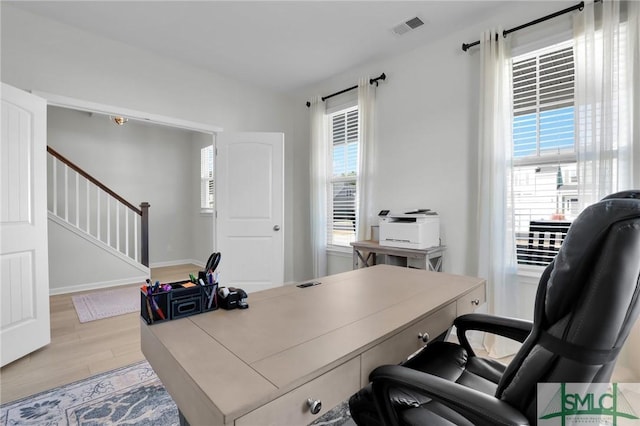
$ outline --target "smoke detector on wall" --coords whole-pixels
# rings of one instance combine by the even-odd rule
[[[393,33],[397,35],[402,35],[425,24],[420,18],[414,17],[392,28]]]

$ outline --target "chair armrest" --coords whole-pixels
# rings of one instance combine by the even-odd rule
[[[533,325],[531,321],[505,317],[483,314],[472,313],[458,317],[453,321],[456,328],[459,341],[461,345],[471,356],[475,355],[466,337],[466,332],[471,330],[488,332],[515,340],[521,343],[528,337],[531,332]]]
[[[389,390],[399,387],[409,388],[445,405],[466,418],[475,425],[529,425],[528,419],[519,411],[507,403],[492,396],[445,379],[405,367],[394,365],[386,365],[374,369],[369,377],[372,383],[372,389],[378,411],[385,425],[399,426],[400,423],[389,396]]]

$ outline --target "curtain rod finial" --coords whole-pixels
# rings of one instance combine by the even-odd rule
[[[384,73],[382,73],[379,77],[371,79],[369,79],[369,84],[376,84],[376,86],[377,88],[379,84],[379,80],[386,80],[386,74]]]

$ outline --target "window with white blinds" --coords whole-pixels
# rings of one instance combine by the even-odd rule
[[[214,180],[214,151],[213,146],[208,146],[201,149],[201,172],[200,177],[201,183],[200,187],[201,191],[200,197],[201,207],[201,211],[212,211],[214,207],[214,187],[215,189]]]
[[[569,225],[578,213],[574,117],[574,59],[572,42],[568,41],[514,58],[512,62],[513,82],[513,160],[512,181],[513,185],[515,225],[518,264],[545,266],[551,261],[559,249]]]
[[[330,158],[328,162],[330,169],[327,190],[327,204],[328,208],[327,217],[328,230],[327,241],[328,246],[347,246],[356,239],[357,215],[357,186],[359,142],[358,108],[355,106],[329,114]]]

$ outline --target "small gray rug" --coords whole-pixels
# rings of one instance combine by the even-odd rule
[[[47,391],[0,406],[0,426],[39,425],[74,425],[101,426],[105,425],[174,426],[180,425],[177,407],[150,366],[145,360],[135,364],[107,372],[70,384]],[[353,425],[346,401],[314,421],[313,426],[329,425],[336,426]]]
[[[119,289],[93,292],[85,294],[72,296],[72,301],[77,313],[80,322],[83,323],[139,311],[140,307],[140,288],[133,286]]]

